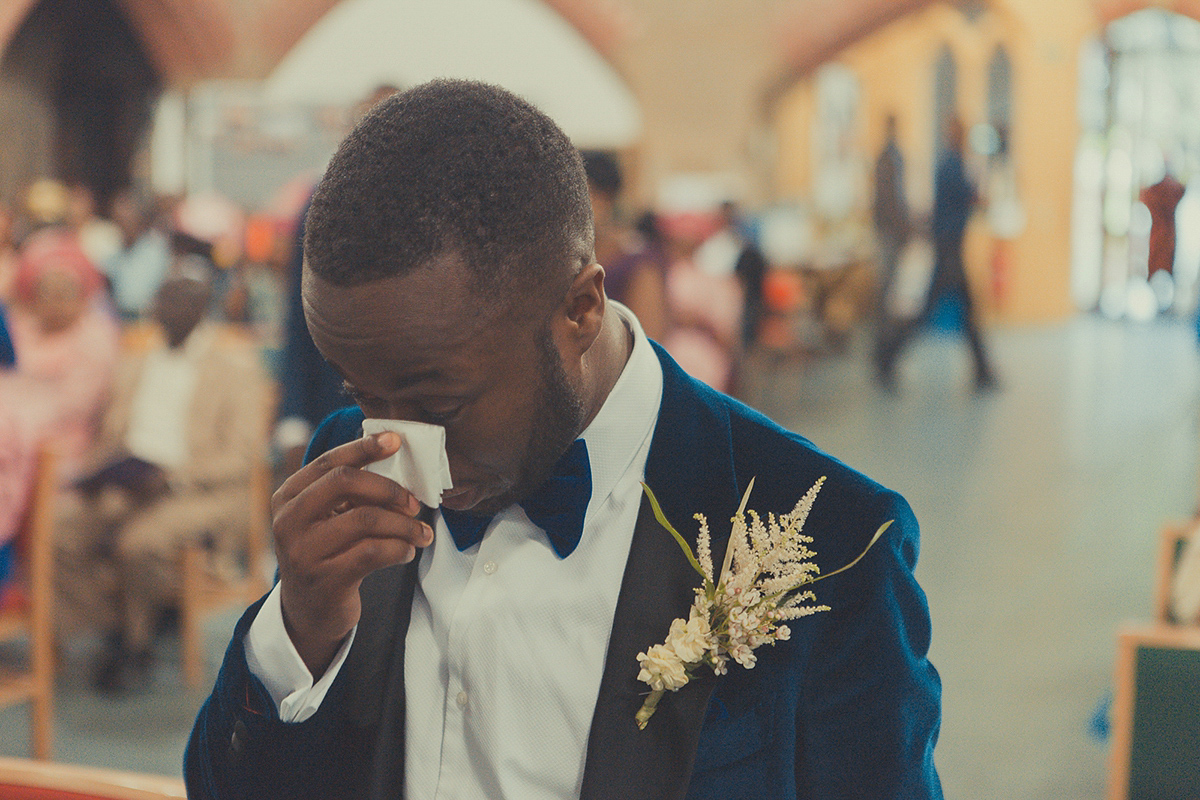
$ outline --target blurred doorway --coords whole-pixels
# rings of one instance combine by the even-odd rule
[[[1080,57],[1078,108],[1082,133],[1076,155],[1072,239],[1072,295],[1077,306],[1085,310],[1098,309],[1108,317],[1147,320],[1166,312],[1184,313],[1195,308],[1200,259],[1200,22],[1186,16],[1152,8],[1110,22],[1100,37],[1084,44]],[[1161,231],[1175,221],[1174,248],[1163,249]]]
[[[114,192],[132,182],[136,168],[135,159],[147,130],[161,81],[137,35],[113,0],[41,0],[30,12],[0,59],[0,196],[12,199],[34,178],[50,177],[79,182],[92,189],[101,207]]]

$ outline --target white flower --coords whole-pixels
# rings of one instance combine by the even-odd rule
[[[892,522],[882,525],[857,559],[825,576],[813,560],[816,554],[807,546],[814,540],[801,532],[825,479],[821,478],[810,488],[790,512],[780,515],[768,513],[765,519],[746,506],[755,481],[750,482],[735,515],[731,519],[731,531],[719,572],[715,571],[708,521],[700,514],[693,515],[700,525],[695,555],[684,537],[670,525],[648,485],[644,488],[656,517],[675,539],[702,580],[687,620],[674,619],[664,644],[654,646],[637,656],[641,669],[637,677],[652,689],[635,718],[639,728],[645,727],[664,694],[688,684],[690,671],[705,662],[717,676],[727,674],[730,659],[748,670],[758,662],[753,650],[761,645],[790,640],[791,628],[780,623],[829,610],[829,606],[819,605],[807,585],[855,566]]]
[[[697,609],[693,606],[688,622],[681,619],[674,620],[671,626],[666,643],[678,656],[684,663],[694,663],[699,662],[710,647],[709,637],[710,633],[709,621],[705,615],[697,613]]]
[[[668,645],[656,645],[651,647],[644,653],[636,655],[642,668],[637,679],[646,683],[654,690],[676,690],[686,684],[689,679],[683,662],[678,654]]]
[[[754,667],[757,659],[749,645],[743,643],[739,643],[729,648],[729,653],[733,660],[745,668],[749,669]]]

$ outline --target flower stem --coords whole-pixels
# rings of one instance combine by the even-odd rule
[[[651,716],[653,715],[660,700],[664,694],[664,690],[654,690],[648,695],[641,708],[634,717],[639,730],[644,730]]]

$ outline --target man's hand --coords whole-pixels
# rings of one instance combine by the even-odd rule
[[[414,518],[421,506],[414,496],[394,481],[360,468],[394,454],[402,444],[399,434],[386,432],[363,438],[328,451],[289,477],[272,498],[273,533],[281,577],[281,600],[285,626],[294,645],[315,679],[324,673],[345,636],[358,622],[360,611],[359,585],[365,576],[379,568],[412,561],[417,549],[433,542],[433,530]]]

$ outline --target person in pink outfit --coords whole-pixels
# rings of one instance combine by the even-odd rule
[[[14,282],[14,304],[7,310],[17,368],[0,372],[0,546],[13,537],[23,516],[37,451],[46,443],[55,449],[61,480],[73,481],[93,440],[115,370],[118,353],[118,328],[101,295],[102,279],[69,232],[49,228],[28,238],[21,253]]]
[[[684,213],[668,214],[662,219],[669,244],[670,264],[666,277],[667,299],[673,325],[661,344],[689,375],[721,391],[733,391],[741,348],[744,293],[731,262],[725,270],[711,270],[697,258],[698,249],[720,225],[716,214]]]

